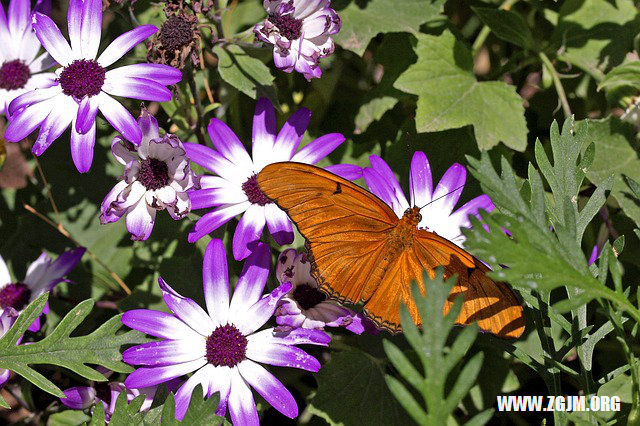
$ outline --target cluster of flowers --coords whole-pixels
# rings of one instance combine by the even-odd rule
[[[40,0],[31,14],[28,0],[10,0],[8,20],[0,6],[0,42],[10,47],[0,53],[0,110],[9,118],[6,140],[19,141],[41,127],[32,151],[39,156],[71,125],[71,153],[78,171],[87,172],[92,163],[98,109],[120,134],[112,142],[113,157],[125,167],[122,177],[102,202],[100,220],[105,224],[124,218],[133,240],[147,240],[152,232],[157,211],[166,209],[174,220],[181,220],[193,209],[212,209],[199,219],[187,238],[193,243],[241,214],[232,239],[233,258],[246,262],[231,297],[225,248],[221,240],[213,239],[206,248],[203,267],[205,309],[174,291],[161,277],[158,281],[171,314],[143,309],[125,312],[122,322],[129,327],[161,339],[125,350],[123,357],[128,364],[141,366],[122,383],[112,383],[107,392],[100,393],[93,387],[68,388],[63,403],[78,410],[102,401],[109,416],[119,392],[126,391],[130,399],[143,392],[149,401],[159,384],[168,382],[176,392],[176,418],[184,417],[193,389],[200,383],[208,396],[220,392],[219,415],[229,412],[235,424],[257,424],[258,416],[251,388],[285,416],[296,417],[298,408],[292,394],[260,364],[292,367],[314,372],[320,369],[320,362],[296,346],[302,344],[328,346],[330,339],[324,327],[341,327],[358,334],[373,326],[356,312],[325,297],[311,274],[311,265],[304,254],[288,249],[279,254],[275,273],[280,285],[268,294],[263,294],[271,266],[271,252],[261,239],[265,226],[278,245],[292,244],[295,236],[290,218],[259,190],[256,176],[266,165],[283,160],[314,164],[326,157],[346,140],[339,133],[326,134],[299,148],[312,113],[304,108],[295,111],[278,132],[274,107],[267,99],[258,99],[253,124],[251,155],[233,131],[218,118],[211,119],[208,129],[212,147],[181,141],[177,136],[162,132],[156,120],[144,107],[137,122],[112,95],[160,102],[172,99],[168,86],[181,81],[181,71],[163,64],[136,64],[106,69],[158,29],[145,24],[116,38],[98,57],[102,18],[102,0],[71,0],[68,15],[70,45],[48,16],[49,0]],[[370,156],[370,168],[340,163],[326,168],[350,181],[363,177],[370,190],[387,203],[400,218],[410,205],[422,206],[421,228],[432,230],[459,245],[465,243],[459,228],[470,226],[468,216],[494,207],[487,195],[475,198],[454,212],[465,182],[465,167],[454,163],[434,189],[429,162],[423,152],[415,152],[409,175],[411,198],[408,202],[391,168],[378,156]],[[321,76],[319,61],[334,50],[332,35],[340,30],[340,19],[325,0],[264,0],[268,18],[254,28],[258,39],[274,45],[274,63],[286,72],[297,71],[309,78]],[[64,253],[54,262],[44,253],[29,269],[23,282],[13,282],[0,258],[0,336],[6,332],[21,310],[41,293],[52,289],[81,259],[84,248]],[[191,161],[211,173],[198,176],[191,168]],[[276,327],[261,329],[274,314]],[[41,44],[48,52],[36,58]],[[0,380],[7,381],[10,372],[4,371]],[[53,72],[46,72],[56,64],[61,65]],[[191,373],[184,383],[178,379]],[[31,329],[39,329],[39,321]]]

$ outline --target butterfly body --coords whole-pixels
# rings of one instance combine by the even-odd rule
[[[305,239],[314,278],[327,295],[342,302],[357,303],[364,302],[364,313],[379,327],[396,333],[401,330],[399,312],[400,305],[405,304],[415,322],[419,325],[419,315],[411,294],[411,283],[416,280],[423,294],[422,275],[425,269],[432,278],[438,265],[443,267],[445,278],[457,275],[458,279],[443,312],[448,312],[456,296],[465,295],[465,301],[457,322],[461,324],[478,323],[481,329],[503,337],[518,337],[524,331],[524,319],[521,306],[514,294],[504,283],[496,283],[485,275],[488,269],[484,264],[456,245],[432,232],[417,227],[421,219],[420,209],[415,206],[405,212],[402,218],[398,218],[392,209],[374,195],[349,181],[317,167],[299,163],[287,162],[268,165],[258,174],[258,186],[265,195],[287,213]]]

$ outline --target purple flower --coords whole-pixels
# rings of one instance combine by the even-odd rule
[[[188,237],[189,242],[194,242],[223,225],[238,214],[244,213],[235,231],[233,239],[233,253],[236,260],[244,259],[249,255],[259,239],[266,224],[275,241],[281,245],[293,243],[293,228],[288,216],[266,197],[257,185],[257,174],[268,164],[284,161],[292,161],[310,164],[315,164],[339,146],[346,139],[341,134],[333,133],[322,136],[297,151],[298,147],[310,120],[311,112],[303,107],[291,116],[279,132],[276,131],[276,120],[274,108],[268,99],[260,99],[257,103],[253,123],[253,135],[252,158],[247,152],[242,143],[229,127],[214,117],[209,124],[209,134],[216,150],[193,143],[184,143],[188,157],[194,162],[213,172],[218,176],[202,176],[201,181],[202,190],[189,192],[193,209],[216,207],[216,209],[204,215],[198,221]],[[361,175],[361,167],[344,164],[325,168],[348,179],[358,179]]]
[[[469,215],[478,216],[478,210],[483,209],[487,211],[493,210],[494,206],[488,195],[481,195],[471,200],[454,212],[453,210],[459,199],[465,184],[466,176],[466,168],[456,162],[447,170],[435,189],[433,189],[431,169],[426,155],[420,151],[416,151],[411,162],[409,180],[410,184],[411,204],[407,201],[398,181],[389,166],[380,157],[370,156],[371,168],[364,168],[364,178],[370,190],[392,208],[400,219],[406,210],[413,206],[419,207],[422,219],[417,227],[436,233],[463,248],[465,237],[461,234],[461,229],[470,227]]]
[[[41,254],[39,258],[31,264],[27,270],[26,277],[21,281],[12,281],[4,261],[0,255],[0,313],[11,308],[20,314],[27,305],[44,293],[51,290],[59,283],[65,281],[63,277],[71,271],[80,260],[86,250],[85,248],[77,248],[63,253],[54,261],[45,253]],[[29,328],[30,331],[38,331],[40,327],[40,316]],[[47,314],[49,309],[48,303],[43,310],[43,314]]]
[[[126,225],[134,240],[147,240],[154,226],[156,211],[166,209],[174,220],[181,220],[191,211],[191,202],[186,191],[200,188],[199,179],[191,169],[183,144],[177,136],[170,134],[160,135],[157,121],[144,108],[138,121],[142,134],[142,140],[138,147],[118,136],[113,139],[112,152],[117,161],[125,166],[122,180],[116,184],[102,202],[100,220],[102,224],[118,221],[122,216],[126,214]]]
[[[32,29],[30,2],[25,0],[11,0],[9,4],[7,16],[2,5],[0,5],[0,53],[0,114],[7,114],[8,106],[13,99],[26,92],[36,89],[49,87],[55,85],[56,74],[52,73],[43,73],[56,63],[48,53],[37,56],[41,45]],[[51,8],[51,0],[39,0],[33,10],[48,14]]]
[[[364,332],[363,318],[352,310],[341,306],[337,301],[327,300],[326,295],[318,289],[318,284],[311,274],[311,265],[304,253],[299,253],[294,249],[287,249],[281,253],[277,260],[276,275],[280,283],[291,283],[293,288],[281,299],[275,312],[278,331],[285,332],[298,328],[322,330],[325,326],[332,327],[343,327],[357,334]]]
[[[4,336],[13,325],[18,315],[17,311],[10,307],[4,310],[0,314],[0,337]],[[0,368],[0,388],[9,380],[11,374],[11,370]],[[0,256],[0,273],[1,275],[4,264]]]
[[[270,373],[261,364],[292,367],[314,372],[319,371],[320,363],[295,345],[300,344],[327,345],[330,339],[325,333],[315,330],[297,330],[284,337],[274,336],[274,328],[257,331],[274,313],[277,303],[291,288],[291,284],[283,284],[267,295],[262,295],[269,271],[270,255],[267,245],[259,244],[245,263],[230,301],[230,293],[226,255],[222,241],[214,238],[206,249],[203,267],[204,295],[207,312],[192,300],[181,296],[160,278],[159,282],[163,292],[165,302],[174,315],[150,310],[134,310],[126,312],[121,321],[130,328],[164,339],[130,348],[123,353],[124,362],[134,365],[143,365],[127,377],[125,385],[133,388],[152,386],[194,372],[176,394],[176,418],[183,419],[193,390],[200,383],[208,396],[219,391],[221,400],[216,413],[224,416],[228,405],[233,424],[240,425],[258,425],[258,416],[251,390],[251,386],[270,404],[284,415],[294,419],[298,413],[296,402],[290,392]]]
[[[259,40],[274,45],[274,62],[277,68],[289,73],[295,70],[304,75],[307,80],[320,77],[322,73],[319,63],[320,59],[333,53],[335,47],[331,35],[337,34],[341,27],[341,20],[335,11],[329,7],[330,0],[264,0],[264,6],[269,16],[265,20],[254,27],[254,32]]]
[[[166,85],[174,84],[181,80],[181,72],[169,66],[158,64],[133,64],[107,71],[106,68],[113,64],[139,43],[157,31],[154,25],[142,25],[117,37],[96,59],[101,37],[102,15],[102,0],[71,0],[68,11],[68,29],[72,46],[66,42],[58,28],[50,18],[40,13],[34,13],[33,26],[36,35],[44,47],[61,66],[56,70],[57,78],[54,86],[26,93],[15,99],[9,106],[11,121],[4,136],[8,141],[16,142],[24,138],[40,126],[40,133],[33,146],[33,153],[39,156],[71,125],[71,155],[79,172],[87,172],[91,167],[95,142],[96,126],[95,119],[99,109],[108,122],[128,140],[138,144],[143,136],[132,115],[111,96],[119,96],[152,101],[169,101],[172,96]]]

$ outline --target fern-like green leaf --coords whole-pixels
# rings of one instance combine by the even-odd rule
[[[59,397],[64,397],[63,392],[48,379],[30,366],[36,364],[45,364],[61,366],[73,371],[86,379],[97,381],[106,381],[104,375],[85,364],[101,365],[115,372],[129,372],[133,369],[121,361],[121,349],[123,345],[138,344],[149,340],[142,334],[134,330],[119,334],[115,334],[122,326],[120,319],[121,315],[114,316],[89,335],[76,337],[69,336],[90,313],[95,302],[90,299],[80,303],[65,316],[52,333],[40,341],[24,345],[16,345],[18,340],[41,313],[47,301],[48,293],[45,293],[30,304],[18,318],[12,327],[0,340],[0,367],[13,371],[45,391]]]

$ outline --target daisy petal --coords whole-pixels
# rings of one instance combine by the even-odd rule
[[[134,208],[127,213],[126,220],[126,225],[127,229],[131,235],[131,240],[143,241],[148,239],[152,231],[155,222],[156,210],[148,205],[142,198]]]
[[[257,204],[251,204],[241,218],[235,230],[233,238],[233,255],[236,260],[242,260],[249,256],[254,249],[262,234],[265,224],[265,207]]]
[[[5,262],[2,257],[1,255],[0,257],[0,287],[4,287],[7,284],[11,283],[12,281],[7,267]]]
[[[45,101],[33,105],[13,115],[9,124],[5,131],[4,138],[11,142],[18,142],[25,138],[39,126],[40,126],[55,106],[55,103],[51,101]]]
[[[195,339],[203,337],[197,333],[187,325],[172,315],[164,312],[142,309],[134,309],[124,313],[121,320],[126,326],[135,330],[160,338],[173,339],[177,336],[186,339]]]
[[[228,268],[225,250],[223,242],[219,239],[212,239],[207,246],[204,257],[202,273],[203,277],[205,301],[209,315],[216,326],[223,325],[227,322],[229,306],[229,291]]]
[[[413,156],[410,168],[410,188],[411,206],[417,206],[421,208],[427,205],[432,199],[433,186],[432,185],[432,174],[429,162],[425,154],[420,151],[416,151]]]
[[[195,143],[184,142],[183,144],[188,157],[193,162],[209,170],[231,182],[241,184],[247,180],[250,176],[244,176],[247,174],[241,172],[232,162],[216,151],[208,147]]]
[[[128,140],[135,144],[139,144],[142,138],[142,132],[136,121],[128,111],[117,101],[102,91],[98,96],[99,98],[99,108],[102,113],[110,124]]]
[[[51,144],[55,140],[63,133],[72,121],[77,105],[74,101],[63,95],[60,95],[52,101],[61,107],[54,107],[47,117],[42,123],[38,137],[34,143],[32,150],[35,155],[41,155]]]
[[[264,296],[257,302],[247,309],[240,319],[236,321],[235,326],[241,331],[243,335],[250,335],[262,326],[272,316],[276,309],[277,305],[281,298],[287,294],[292,289],[292,284],[287,282],[287,283],[282,284],[270,293]]]
[[[40,13],[35,13],[32,18],[33,22],[33,28],[42,45],[60,65],[67,66],[73,59],[72,49],[62,35],[60,31],[53,21],[47,16]]]
[[[82,14],[83,4],[83,0],[70,0],[69,3],[67,17],[69,38],[74,56],[74,59],[79,59],[83,57],[82,52],[82,41],[81,37],[82,23],[83,18]]]
[[[265,212],[264,214],[269,231],[276,242],[280,245],[285,245],[293,243],[294,237],[293,228],[290,220],[285,212],[279,208],[273,203],[265,205]]]
[[[135,46],[158,31],[158,28],[152,25],[141,25],[141,26],[122,34],[113,41],[102,53],[98,58],[97,61],[102,67],[107,67],[114,63]]]
[[[14,40],[21,40],[24,33],[28,28],[30,21],[30,2],[13,0],[9,2],[8,15],[8,26]]]
[[[249,341],[246,352],[247,358],[260,363],[278,366],[297,368],[309,371],[315,372],[319,371],[321,365],[316,359],[301,349],[295,346],[276,344],[263,344],[259,341]]]
[[[263,367],[256,363],[249,360],[245,360],[237,366],[241,375],[268,403],[284,415],[290,418],[295,418],[298,414],[298,408],[295,400],[291,394],[282,383]]]
[[[199,333],[204,336],[210,335],[214,328],[214,326],[209,316],[198,304],[191,299],[184,297],[171,288],[160,276],[158,281],[163,293],[163,298],[165,303],[174,314],[177,317]]]
[[[328,346],[331,339],[330,336],[321,330],[306,329],[300,328],[295,329],[285,334],[274,334],[274,328],[262,330],[247,337],[248,340],[258,344],[276,344],[287,345],[310,344],[324,346]]]
[[[198,385],[201,385],[203,389],[203,393],[206,393],[206,389],[208,388],[209,379],[207,374],[209,365],[208,365],[196,371],[176,392],[175,399],[176,405],[175,418],[181,421],[184,417],[188,408],[194,388]]]
[[[391,191],[400,202],[403,207],[403,211],[410,207],[400,185],[393,172],[386,162],[381,158],[375,155],[371,155],[369,158],[372,168],[378,172],[391,190]]]
[[[495,208],[493,203],[488,195],[483,194],[467,202],[450,216],[450,221],[457,223],[459,227],[470,227],[470,222],[468,217],[471,215],[478,217],[478,213],[480,209],[490,212]]]
[[[197,340],[182,339],[178,340],[165,340],[147,343],[129,348],[122,353],[123,361],[131,365],[162,366],[173,364],[178,364],[195,360],[204,357],[206,353],[204,337]],[[198,342],[201,346],[199,349]]]
[[[17,113],[23,108],[48,100],[62,93],[60,86],[50,88],[38,89],[27,92],[14,99],[9,105],[8,111],[11,116]]]
[[[259,419],[253,396],[249,387],[245,380],[241,377],[237,369],[231,369],[231,391],[229,397],[229,409],[232,422],[234,425],[253,426],[259,426]]]
[[[363,174],[362,168],[358,166],[350,164],[337,164],[331,166],[325,167],[325,171],[326,170],[339,176],[345,179],[353,181],[362,178]]]
[[[252,141],[252,156],[257,170],[261,170],[267,163],[275,142],[276,128],[276,120],[275,111],[270,101],[265,98],[260,98],[257,102],[253,120]]]
[[[85,173],[90,169],[93,159],[96,134],[96,125],[95,120],[87,133],[81,134],[76,131],[76,122],[75,118],[72,122],[71,135],[71,152],[73,161],[77,169],[81,173]]]
[[[460,197],[466,180],[466,171],[465,167],[455,162],[445,173],[433,192],[432,204],[428,204],[430,208],[436,208],[441,212],[439,214],[448,215],[452,212]]]
[[[271,260],[270,251],[268,246],[260,242],[252,253],[246,260],[234,291],[230,305],[229,318],[234,318],[241,315],[251,306],[259,300],[263,292],[268,277]]]
[[[111,95],[142,100],[163,102],[170,101],[172,97],[171,91],[161,84],[152,80],[140,78],[122,77],[106,78],[102,90]]]
[[[81,35],[80,39],[81,41],[82,57],[92,59],[96,58],[101,38],[102,22],[102,0],[83,0],[82,20]]]
[[[377,171],[371,168],[365,168],[363,171],[363,177],[370,191],[385,202],[386,204],[390,206],[399,218],[403,217],[404,212],[408,207],[408,203],[403,205],[386,181]]]
[[[278,134],[273,147],[273,154],[272,154],[277,161],[287,161],[291,159],[296,151],[309,123],[311,115],[311,111],[305,108],[301,108],[291,115]]]
[[[124,383],[127,388],[137,388],[153,386],[197,370],[206,364],[206,360],[203,358],[183,363],[157,367],[145,368],[139,368],[128,376]]]
[[[242,143],[231,129],[223,122],[216,118],[212,118],[208,127],[208,132],[215,149],[225,157],[236,165],[246,170],[253,170],[253,163]]]
[[[163,85],[172,85],[181,81],[182,75],[181,71],[173,67],[162,64],[156,64],[139,63],[124,66],[107,71],[106,76],[105,74],[106,79],[120,77],[141,78],[155,81]]]
[[[75,128],[78,133],[83,134],[87,133],[91,127],[94,123],[98,112],[98,104],[99,106],[98,98],[94,97],[85,96],[80,103],[77,115],[76,124]]]
[[[245,211],[250,205],[249,201],[237,204],[224,205],[219,207],[215,210],[204,215],[197,221],[194,227],[190,232],[188,236],[188,241],[191,243],[197,241],[204,236],[217,229],[237,215]]]
[[[320,137],[305,146],[292,157],[291,161],[300,162],[310,164],[314,164],[331,153],[341,144],[345,141],[345,137],[341,134],[337,133],[331,133]]]

